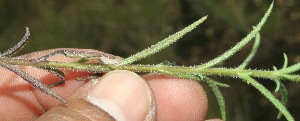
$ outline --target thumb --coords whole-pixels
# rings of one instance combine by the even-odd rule
[[[155,104],[154,97],[152,91],[146,81],[138,75],[132,72],[128,71],[122,71],[113,71],[106,74],[100,78],[89,81],[74,93],[67,98],[67,103],[55,107],[45,113],[36,120],[41,121],[71,121],[84,121],[88,120],[92,121],[96,120],[105,121],[111,120],[126,121],[137,121],[146,120],[148,121],[155,120]]]

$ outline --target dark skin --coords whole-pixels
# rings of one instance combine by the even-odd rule
[[[78,110],[81,109],[86,109],[95,108],[95,106],[91,104],[84,99],[92,84],[92,82],[76,81],[74,78],[89,75],[91,73],[70,71],[63,70],[66,76],[66,84],[51,88],[53,91],[66,98],[67,103],[63,104],[54,98],[47,95],[34,88],[15,74],[3,68],[0,68],[0,72],[2,76],[0,76],[0,115],[0,121],[10,121],[19,120],[28,121],[35,120],[39,118],[47,117],[47,115],[57,115],[52,120],[58,120],[65,115],[73,114],[74,109]],[[191,120],[200,121],[205,119],[208,107],[208,101],[205,92],[200,84],[195,81],[182,79],[176,79],[171,77],[155,74],[149,74],[141,76],[150,84],[155,96],[157,110],[156,113],[156,118],[158,121],[175,120]],[[16,66],[21,69],[40,80],[46,84],[50,84],[59,79],[56,76],[46,71],[32,67]],[[23,58],[36,58],[41,56],[50,52],[51,50],[43,51],[20,56]],[[74,61],[74,59],[65,57],[62,55],[56,55],[48,60],[70,61]],[[89,116],[94,114],[86,114],[83,116],[79,113],[72,116],[72,120],[82,120],[82,118],[91,119]],[[100,109],[95,112],[104,113]],[[46,118],[41,120],[51,120]],[[123,77],[115,77],[121,79]],[[216,121],[220,119],[213,119]],[[64,111],[64,114],[60,113]]]

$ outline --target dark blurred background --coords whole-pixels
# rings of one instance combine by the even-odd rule
[[[243,38],[252,28],[252,26],[258,23],[272,1],[273,0],[253,0],[249,1],[237,0],[135,0],[92,0],[88,1],[78,0],[6,0],[0,0],[0,50],[3,51],[17,43],[24,34],[26,25],[30,28],[31,32],[30,40],[26,47],[18,54],[23,54],[35,51],[56,48],[91,48],[126,57],[144,49],[153,44],[165,38],[202,17],[209,14],[208,19],[196,29],[181,39],[173,45],[155,55],[145,59],[140,62],[154,64],[167,60],[175,62],[179,65],[196,65],[207,61],[221,54],[230,48]],[[273,65],[281,67],[283,63],[283,52],[287,53],[289,60],[289,64],[294,64],[300,61],[300,1],[296,0],[275,0],[275,5],[271,15],[261,32],[262,42],[259,50],[249,68],[260,69],[272,69]],[[221,89],[226,99],[227,112],[229,121],[275,121],[278,110],[254,88],[238,79],[213,77],[232,86],[229,88]],[[300,120],[300,85],[293,82],[284,82],[289,90],[289,100],[287,107],[296,120]],[[230,59],[219,65],[226,67],[235,67],[240,64],[247,55],[251,49],[252,45],[250,44]],[[210,101],[209,118],[220,117],[218,106],[214,97],[207,86],[205,86]],[[274,92],[275,85],[272,81],[260,79],[258,80]],[[273,94],[279,97],[278,92]],[[284,116],[281,120],[285,120]]]

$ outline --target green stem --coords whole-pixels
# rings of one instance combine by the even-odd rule
[[[300,82],[300,76],[290,74],[287,76],[291,78],[286,78],[284,77],[288,75],[281,75],[277,73],[275,72],[277,71],[257,70],[246,69],[230,68],[207,68],[200,70],[194,67],[173,66],[155,65],[126,65],[122,66],[112,65],[106,64],[106,65],[94,63],[67,62],[47,61],[33,62],[29,60],[20,59],[6,58],[0,58],[0,62],[1,62],[13,65],[21,65],[38,67],[51,68],[61,68],[69,70],[74,70],[92,72],[107,72],[113,70],[127,70],[135,72],[160,72],[165,71],[177,73],[188,74],[192,74],[213,75],[227,76],[234,77],[238,77],[240,73],[246,73],[250,75],[248,76],[261,78],[276,79],[283,79],[290,80],[298,82]],[[171,75],[175,77],[177,76],[175,75]]]

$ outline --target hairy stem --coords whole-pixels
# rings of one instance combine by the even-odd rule
[[[234,68],[207,68],[199,70],[194,67],[173,66],[155,65],[130,65],[118,66],[114,64],[104,64],[106,65],[95,63],[90,63],[68,62],[47,61],[33,62],[29,60],[6,58],[0,58],[0,62],[9,64],[14,65],[19,65],[32,66],[42,68],[61,68],[70,70],[74,70],[90,72],[106,72],[117,69],[120,70],[127,70],[137,72],[158,72],[167,71],[177,73],[192,74],[213,75],[217,75],[234,77],[238,77],[240,72],[241,73],[247,73],[252,77],[265,78],[273,80],[273,79],[277,79],[284,80],[284,79],[293,81],[300,82],[300,76],[296,75],[289,74],[287,75],[281,75],[276,72],[277,71],[259,70],[244,69]],[[171,75],[175,77],[177,76],[175,75]]]

